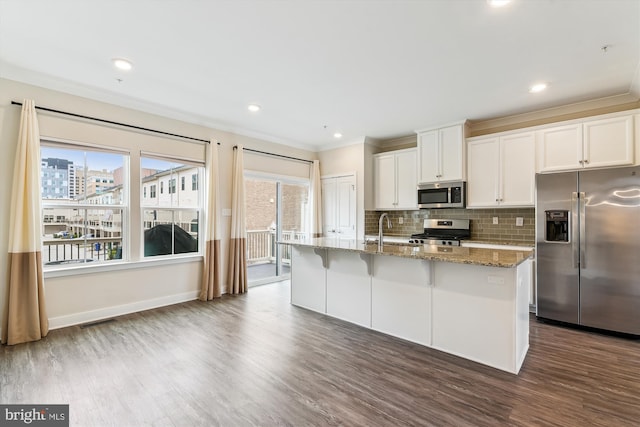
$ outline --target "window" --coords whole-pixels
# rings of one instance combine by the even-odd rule
[[[156,198],[156,185],[151,185],[150,188],[150,198]]]
[[[120,152],[70,144],[41,141],[41,165],[42,169],[41,194],[43,214],[42,237],[43,244],[42,256],[45,269],[51,269],[61,265],[111,262],[123,258],[123,222],[127,216],[128,209],[127,198],[128,187],[125,183],[117,185],[100,185],[98,193],[97,178],[93,179],[85,186],[75,171],[81,169],[89,175],[100,173],[110,179],[116,172],[128,177],[128,155]],[[59,178],[52,180],[44,178],[52,176]]]
[[[143,187],[143,198],[146,198],[147,196],[147,187],[145,187],[147,186]]]
[[[148,257],[164,255],[170,255],[199,252],[199,225],[202,215],[202,198],[198,191],[192,192],[178,192],[176,187],[179,178],[182,186],[186,176],[192,175],[192,181],[197,183],[198,177],[204,170],[202,164],[170,159],[162,157],[142,157],[141,159],[141,169],[146,170],[152,170],[156,172],[143,178],[141,185],[149,184],[153,197],[155,185],[159,182],[161,196],[156,200],[142,200],[142,222],[144,230],[144,256]],[[162,196],[165,180],[167,184],[167,194]]]
[[[192,191],[197,191],[198,189],[198,176],[197,174],[193,174],[192,177]]]
[[[185,185],[186,179],[183,175],[183,177],[181,177],[181,191],[184,191],[185,189]]]

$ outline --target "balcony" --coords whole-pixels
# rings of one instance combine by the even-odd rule
[[[43,242],[42,254],[44,265],[50,265],[71,264],[119,259],[121,255],[122,237],[55,238],[44,237]],[[275,230],[255,230],[247,231],[247,261],[250,277],[257,279],[275,276],[276,254],[276,235]],[[291,247],[287,245],[280,245],[282,268],[281,274],[288,274],[291,256]],[[295,240],[301,240],[306,237],[306,233],[295,231],[282,231],[282,241]]]

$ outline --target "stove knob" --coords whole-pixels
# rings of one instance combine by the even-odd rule
[[[423,244],[425,243],[424,239],[420,239],[420,243]]]

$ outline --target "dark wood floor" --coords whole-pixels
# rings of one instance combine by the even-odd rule
[[[53,331],[41,342],[0,348],[0,403],[69,403],[72,426],[189,426],[302,425],[391,426],[638,426],[640,422],[640,342],[531,322],[531,347],[519,377],[289,305],[289,282],[252,288],[248,294],[207,303],[196,301],[121,317],[114,322],[83,329],[76,327]]]

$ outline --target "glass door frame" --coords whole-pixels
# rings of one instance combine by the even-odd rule
[[[276,261],[275,266],[276,275],[269,277],[253,280],[249,276],[248,271],[248,286],[251,287],[284,280],[290,278],[290,273],[282,273],[283,268],[282,257],[283,248],[277,242],[282,240],[282,233],[283,207],[282,198],[283,194],[282,189],[283,184],[301,185],[306,186],[309,192],[310,186],[310,179],[286,175],[274,174],[248,170],[244,170],[244,179],[259,180],[269,182],[273,182],[276,186],[276,197],[275,201],[276,205],[275,219],[276,227],[275,233],[274,252]],[[304,229],[308,231],[310,224],[310,218],[303,218]],[[251,207],[244,206],[246,210]]]

